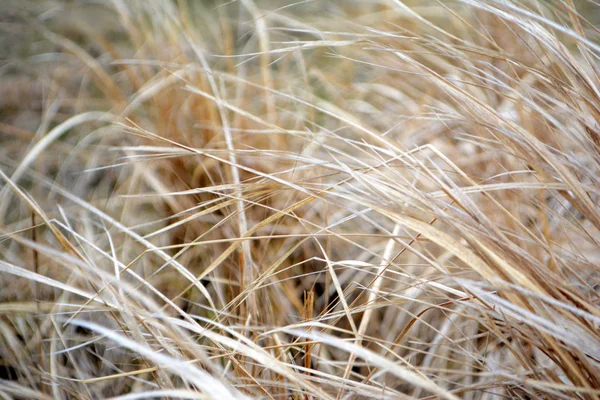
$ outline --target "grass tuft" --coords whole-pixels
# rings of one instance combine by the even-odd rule
[[[0,43],[9,43],[0,71],[0,397],[48,399],[368,399],[600,399],[600,38],[598,5],[571,0],[335,1],[116,1],[108,2],[23,2],[0,19]]]

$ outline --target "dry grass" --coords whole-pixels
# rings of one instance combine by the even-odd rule
[[[375,399],[431,398],[450,399],[600,399],[600,67],[600,31],[591,23],[597,6],[563,1],[462,0],[453,2],[335,1],[274,2],[124,1],[65,3],[6,22],[3,30],[33,24],[29,54],[5,58],[2,69],[0,144],[0,397],[42,399],[156,398]]]

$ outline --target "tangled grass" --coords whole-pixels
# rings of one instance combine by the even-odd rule
[[[459,0],[450,2],[385,0],[271,2],[131,1],[117,1],[60,3],[4,24],[5,29],[31,24],[28,53],[2,61],[0,145],[0,394],[1,398],[338,399],[600,399],[600,30],[592,23],[597,5],[558,1]]]

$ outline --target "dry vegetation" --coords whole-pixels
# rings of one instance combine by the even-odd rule
[[[2,28],[22,41],[0,65],[0,397],[37,399],[248,398],[281,399],[600,399],[600,32],[592,22],[597,5],[559,1],[460,0],[451,2],[351,1],[116,1],[45,3],[3,17]]]

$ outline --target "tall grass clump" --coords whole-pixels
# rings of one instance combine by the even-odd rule
[[[341,1],[229,1],[143,0],[16,3],[1,28],[19,42],[0,67],[0,397],[7,399],[391,399],[600,399],[600,31],[594,23],[600,10],[595,3],[569,0]]]

